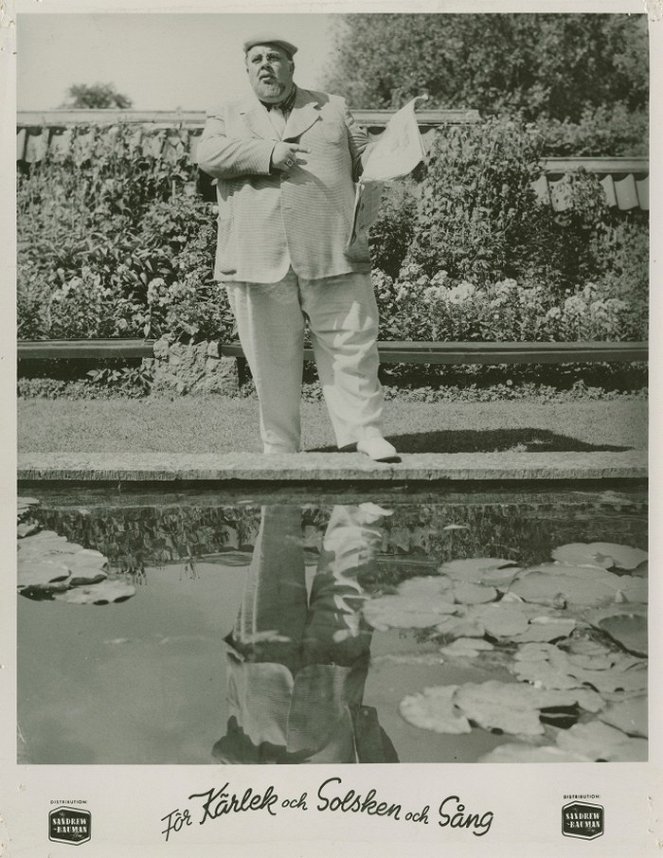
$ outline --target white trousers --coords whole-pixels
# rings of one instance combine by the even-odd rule
[[[378,379],[379,358],[377,348],[378,310],[369,274],[352,273],[316,280],[300,279],[291,268],[284,279],[276,283],[225,282],[230,303],[237,322],[239,338],[255,382],[260,404],[260,429],[265,453],[300,451],[300,409],[305,322],[308,321],[318,373],[338,446],[343,447],[381,432],[383,401],[382,389]]]

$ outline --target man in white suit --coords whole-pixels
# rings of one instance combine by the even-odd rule
[[[378,461],[399,461],[394,447],[382,437],[383,394],[378,378],[377,328],[378,313],[370,277],[370,260],[367,242],[347,256],[346,247],[351,231],[355,183],[361,172],[361,157],[369,142],[365,132],[355,124],[341,97],[299,89],[293,81],[295,45],[271,34],[260,34],[244,43],[246,67],[253,94],[210,113],[197,152],[199,167],[216,179],[219,216],[215,277],[225,284],[238,326],[239,337],[256,385],[260,404],[260,427],[265,453],[297,452],[300,448],[300,407],[304,329],[308,321],[320,380],[339,448],[355,448]]]

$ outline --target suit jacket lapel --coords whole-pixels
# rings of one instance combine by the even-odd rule
[[[289,140],[296,139],[316,122],[320,116],[319,109],[319,103],[309,91],[298,89],[293,107],[287,121],[283,136],[283,140]]]
[[[241,105],[240,112],[249,128],[257,137],[268,139],[277,140],[278,136],[266,110],[257,98],[249,98]]]

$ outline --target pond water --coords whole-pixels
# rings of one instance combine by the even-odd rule
[[[204,764],[209,763],[618,761],[647,759],[647,510],[644,486],[605,489],[407,489],[346,491],[306,489],[262,493],[255,488],[149,494],[80,489],[33,489],[19,503],[18,693],[19,753],[23,762],[51,764]]]

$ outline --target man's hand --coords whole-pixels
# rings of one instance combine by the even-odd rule
[[[271,167],[278,170],[288,171],[296,164],[305,164],[307,160],[298,157],[298,153],[307,153],[311,150],[294,143],[290,143],[280,142],[275,145],[271,158]]]

